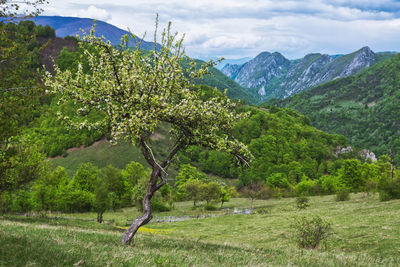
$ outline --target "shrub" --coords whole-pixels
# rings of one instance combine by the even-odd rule
[[[377,185],[379,192],[379,197],[381,201],[386,201],[394,199],[400,199],[400,178],[394,179],[387,177],[383,177],[379,180],[378,187]]]
[[[171,211],[171,206],[169,206],[161,202],[157,201],[152,201],[151,204],[151,208],[153,211],[160,212],[164,212]]]
[[[332,234],[332,229],[330,223],[325,221],[317,215],[315,215],[310,218],[304,216],[296,218],[294,220],[290,227],[293,231],[291,237],[294,242],[301,248],[310,249],[314,249],[318,247],[320,243],[327,240]]]
[[[310,199],[306,196],[298,196],[296,199],[296,207],[299,209],[305,209],[309,207],[310,205]]]
[[[290,185],[285,175],[281,173],[274,173],[274,174],[267,178],[266,181],[267,185],[273,188],[290,188]]]
[[[371,179],[368,179],[365,184],[364,189],[364,190],[368,195],[371,192],[375,192],[376,188],[377,188],[377,184],[375,180]]]
[[[212,203],[208,203],[204,205],[204,210],[210,211],[214,211],[218,209],[218,208],[211,204]]]
[[[23,189],[19,190],[12,196],[11,208],[11,211],[16,212],[26,212],[31,210],[32,204],[31,199],[30,192]]]
[[[336,192],[339,186],[339,182],[337,177],[329,175],[325,176],[321,176],[319,179],[319,182],[324,193],[331,194]]]
[[[255,209],[255,213],[258,214],[266,214],[270,213],[270,210],[268,208],[264,207],[260,207],[260,208]]]
[[[350,199],[349,190],[346,188],[342,188],[337,191],[335,200],[338,201],[346,201]]]
[[[392,199],[392,197],[388,192],[384,191],[379,191],[379,200],[382,201],[388,201]]]
[[[71,188],[69,185],[68,187],[64,188],[60,194],[60,198],[58,202],[59,209],[64,212],[84,212],[91,211],[94,206],[95,200],[95,194],[90,192]]]
[[[0,195],[0,215],[9,211],[10,205],[12,204],[12,200],[11,195],[9,192],[2,192]]]
[[[269,187],[270,186],[264,185],[260,190],[257,195],[257,198],[260,199],[266,200],[272,198],[274,194],[274,190]]]
[[[318,182],[318,180],[316,180],[304,179],[304,180],[297,184],[295,190],[296,188],[296,191],[299,196],[306,195],[316,195],[318,191],[321,191],[317,188],[319,187]]]

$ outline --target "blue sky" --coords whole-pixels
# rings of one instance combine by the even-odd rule
[[[130,28],[134,33],[140,36],[146,31],[150,40],[154,29],[155,14],[159,13],[161,26],[165,26],[168,21],[172,21],[173,29],[180,33],[185,33],[185,45],[187,53],[191,56],[200,58],[219,57],[232,58],[253,57],[263,51],[278,52],[291,59],[299,58],[308,53],[317,52],[331,54],[343,54],[352,52],[364,46],[370,46],[373,51],[400,51],[400,1],[388,0],[301,0],[297,1],[277,0],[200,0],[196,1],[180,0],[136,0],[132,1],[122,0],[99,0],[95,1],[81,0],[50,0],[50,5],[46,5],[44,15],[76,16],[93,18],[105,21],[124,29]]]

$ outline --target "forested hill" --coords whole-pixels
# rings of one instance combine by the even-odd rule
[[[201,170],[223,177],[235,177],[240,176],[240,181],[243,186],[253,181],[262,181],[267,179],[272,185],[288,189],[301,181],[325,179],[327,174],[335,175],[343,161],[334,154],[338,148],[348,145],[344,136],[328,134],[313,127],[309,119],[295,111],[272,106],[264,108],[259,108],[244,106],[238,109],[243,112],[249,112],[250,116],[239,122],[234,128],[232,135],[248,146],[254,157],[250,168],[243,170],[235,167],[236,160],[232,155],[215,151],[203,151],[198,147],[190,147],[186,154],[191,161],[198,162]],[[354,154],[342,155],[349,157],[357,156]]]
[[[211,74],[207,75],[200,81],[198,81],[198,84],[202,84],[210,86],[215,87],[223,93],[226,88],[227,90],[227,96],[232,99],[238,100],[242,100],[249,104],[255,104],[260,103],[260,100],[250,93],[249,90],[243,87],[233,80],[225,75],[219,70],[213,67],[209,70]],[[199,66],[204,62],[200,60],[195,60]]]
[[[351,143],[356,146],[370,149],[378,154],[396,154],[396,163],[400,164],[400,58],[400,54],[392,58],[371,67],[357,75],[335,80],[284,100],[275,100],[271,102],[279,106],[292,108],[310,117],[314,126],[327,132],[345,135]]]
[[[39,16],[32,19],[36,24],[44,26],[47,25],[55,29],[57,36],[63,38],[67,36],[74,36],[78,35],[82,36],[82,30],[89,34],[95,20],[88,18],[71,17],[53,16]],[[130,35],[131,34],[127,31],[119,28],[115,26],[100,20],[96,20],[96,26],[95,30],[96,32],[96,36],[104,36],[108,40],[114,45],[119,45],[121,41],[122,36],[126,34]],[[147,50],[154,49],[154,42],[149,42],[142,40],[138,37],[138,41],[142,41],[141,48]],[[135,46],[135,41],[131,38],[131,45]],[[158,43],[157,48],[161,47]]]
[[[72,17],[50,16],[39,16],[33,19],[36,23],[44,26],[48,25],[55,29],[56,36],[63,38],[67,36],[71,36],[82,35],[81,29],[88,33],[89,33],[93,25],[93,19]],[[228,89],[227,95],[231,98],[236,99],[240,99],[253,104],[260,102],[246,89],[228,77],[223,74],[217,69],[213,67],[211,76],[206,76],[202,82],[202,84],[217,87],[222,92],[226,89]],[[96,21],[96,35],[101,36],[102,35],[114,45],[119,45],[122,37],[125,34],[129,34],[129,32],[102,21]],[[154,43],[143,41],[140,47],[145,50],[150,50],[154,49]],[[134,42],[132,39],[132,46],[134,46]],[[48,54],[49,50],[43,52]],[[203,61],[197,60],[199,64]]]
[[[248,145],[255,158],[251,168],[241,175],[243,184],[252,179],[264,179],[268,177],[273,177],[271,183],[282,183],[283,187],[290,187],[288,182],[293,186],[301,180],[308,179],[317,179],[327,174],[334,174],[340,166],[340,160],[335,155],[337,148],[347,145],[344,137],[325,133],[314,128],[307,117],[293,111],[274,107],[256,108],[240,104],[237,112],[250,112],[250,117],[239,122],[232,132],[233,136]],[[82,130],[82,131],[68,129],[64,123],[58,119],[56,114],[62,110],[67,114],[74,114],[73,103],[57,106],[58,96],[46,96],[42,100],[35,117],[24,130],[23,133],[27,140],[35,144],[48,156],[66,155],[66,149],[83,145],[87,146],[109,134],[106,129],[95,131]],[[206,151],[199,147],[191,147],[186,155],[181,155],[181,163],[185,163],[185,156],[188,162],[197,164],[203,171],[225,177],[234,178],[240,176],[240,169],[234,167],[237,160],[230,155],[218,152]],[[214,75],[205,77],[201,86],[196,86],[206,98],[222,94],[216,90],[204,84],[208,84],[223,89],[228,88],[228,96],[236,98],[241,91],[230,91],[233,82],[218,71],[213,69]],[[61,69],[69,69],[73,72],[77,67],[77,63],[82,53],[78,47],[71,45],[72,51],[63,48],[56,62]],[[57,44],[62,45],[62,39],[56,39],[53,37],[45,49],[41,49],[39,53],[45,53],[49,49],[53,52],[61,50],[59,46],[52,47],[52,41],[57,40]],[[168,142],[169,138],[159,138],[155,141],[160,142],[159,148],[165,147]],[[90,119],[95,119],[99,114],[92,113]],[[168,137],[168,126],[165,132],[161,135]],[[67,37],[68,42],[77,41]],[[82,61],[83,69],[86,63]]]

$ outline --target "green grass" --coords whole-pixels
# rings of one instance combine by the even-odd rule
[[[72,177],[75,172],[82,163],[90,162],[97,166],[101,168],[106,166],[110,164],[117,168],[124,169],[129,162],[134,161],[141,163],[143,166],[147,167],[147,163],[140,152],[138,148],[133,146],[132,144],[124,143],[113,145],[107,142],[101,144],[70,152],[67,157],[58,157],[51,160],[54,166],[61,166],[65,168],[69,177]]]
[[[150,167],[144,158],[139,148],[134,146],[130,143],[122,142],[116,144],[112,144],[109,142],[102,142],[102,143],[84,148],[75,150],[68,152],[68,157],[62,157],[50,158],[50,159],[54,166],[61,166],[65,168],[69,177],[72,177],[81,164],[89,162],[101,168],[105,167],[110,164],[115,167],[123,170],[129,162],[134,161],[141,163],[146,168]],[[161,125],[152,141],[155,156],[162,159],[166,157],[168,152],[173,144],[173,142],[168,142],[169,136],[169,129],[168,125]],[[169,170],[170,176],[174,177],[177,173],[173,165]]]
[[[122,230],[110,225],[101,225],[96,223],[76,220],[60,220],[14,216],[4,216],[0,221],[0,266],[71,266],[83,259],[82,266],[285,266],[289,265],[300,266],[400,266],[400,200],[385,202],[379,202],[376,195],[367,197],[358,194],[351,196],[351,201],[341,202],[334,202],[334,196],[312,197],[310,209],[298,211],[295,206],[295,200],[291,198],[278,200],[256,201],[255,206],[266,210],[266,214],[244,215],[234,215],[171,223],[152,223],[137,234],[131,246],[120,245]],[[317,214],[331,223],[335,234],[326,245],[315,250],[301,250],[289,238],[291,221],[295,215]],[[176,204],[176,210],[171,213],[177,215],[191,211],[191,202],[185,202]],[[226,206],[248,207],[249,199],[234,199]],[[80,216],[90,218],[91,214],[87,213]],[[114,218],[121,216],[117,211]],[[108,213],[109,220],[113,213]]]

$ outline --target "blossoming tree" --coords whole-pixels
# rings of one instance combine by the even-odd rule
[[[138,146],[152,170],[143,200],[143,214],[135,220],[122,237],[122,243],[130,243],[137,230],[152,219],[151,199],[155,192],[167,182],[166,177],[168,169],[175,155],[187,146],[195,144],[213,149],[227,151],[235,155],[242,162],[247,163],[251,155],[243,144],[232,138],[229,132],[233,124],[245,116],[235,112],[235,104],[225,97],[217,97],[204,101],[200,97],[199,92],[193,89],[193,82],[206,74],[211,63],[196,70],[196,63],[187,58],[182,47],[183,38],[177,38],[177,34],[170,34],[170,25],[161,33],[161,49],[156,46],[157,25],[154,40],[155,46],[153,51],[142,51],[138,42],[135,49],[128,48],[128,36],[123,37],[121,46],[117,49],[103,39],[95,37],[93,29],[80,43],[89,66],[89,71],[84,71],[81,63],[76,74],[68,70],[62,71],[55,65],[55,74],[46,73],[45,82],[51,92],[60,94],[60,103],[73,102],[76,108],[76,115],[58,114],[71,126],[79,129],[86,128],[90,130],[106,127],[110,129],[113,141],[124,139]],[[161,123],[170,124],[172,137],[170,153],[163,159],[155,159],[149,139]],[[93,111],[102,113],[101,119],[94,121],[87,120],[88,115]],[[190,62],[188,69],[184,69],[182,62],[184,59]]]

